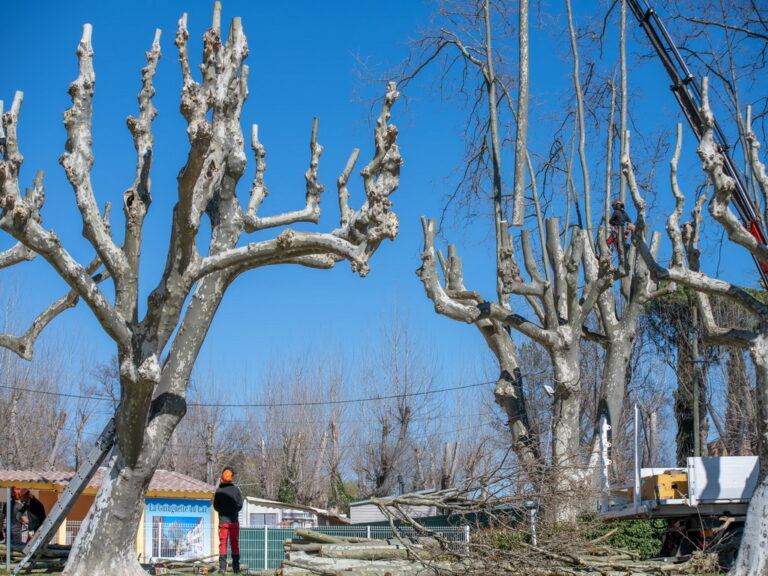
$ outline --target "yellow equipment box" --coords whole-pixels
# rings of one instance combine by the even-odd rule
[[[686,472],[673,471],[643,478],[641,486],[641,500],[647,500],[684,499],[688,497],[688,476]]]

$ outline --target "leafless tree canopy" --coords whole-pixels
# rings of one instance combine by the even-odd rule
[[[151,204],[151,169],[155,146],[152,132],[154,79],[160,57],[160,31],[156,33],[142,76],[138,115],[126,121],[136,149],[135,177],[121,199],[126,228],[122,239],[114,238],[107,211],[100,211],[91,179],[93,102],[95,84],[91,26],[86,24],[78,49],[79,75],[69,88],[73,106],[63,116],[68,138],[61,161],[82,219],[83,235],[96,253],[91,263],[79,263],[53,230],[44,227],[41,214],[46,200],[43,173],[39,172],[25,195],[19,178],[23,157],[16,132],[22,116],[23,93],[17,92],[9,109],[2,116],[3,153],[0,168],[0,228],[18,243],[0,256],[3,268],[39,255],[69,286],[71,291],[44,311],[22,335],[3,334],[0,345],[28,358],[40,331],[57,315],[82,300],[116,348],[120,383],[119,403],[114,413],[118,432],[109,472],[69,560],[67,574],[115,573],[136,574],[143,573],[131,551],[141,511],[141,498],[174,430],[186,411],[185,397],[192,369],[208,328],[229,285],[243,272],[265,266],[290,263],[312,268],[329,268],[346,259],[361,277],[368,273],[371,257],[384,240],[396,237],[398,225],[389,196],[398,187],[401,159],[397,143],[397,129],[387,122],[398,93],[394,84],[389,83],[374,133],[375,154],[360,171],[365,197],[358,209],[350,204],[349,180],[360,153],[355,149],[338,181],[339,225],[329,233],[292,230],[295,223],[319,221],[322,186],[317,177],[322,150],[317,120],[312,127],[304,208],[270,216],[260,212],[267,193],[265,151],[255,124],[250,131],[255,168],[245,207],[237,196],[237,184],[245,174],[246,155],[240,115],[248,90],[247,41],[239,18],[233,19],[225,38],[222,32],[220,3],[215,4],[212,26],[204,35],[201,80],[195,79],[188,55],[187,15],[181,16],[175,40],[182,72],[181,111],[187,124],[188,156],[178,176],[178,200],[173,213],[165,269],[144,306],[139,306],[139,276],[145,218]],[[200,238],[205,218],[210,225],[210,238]],[[262,239],[243,243],[244,235],[256,232]]]

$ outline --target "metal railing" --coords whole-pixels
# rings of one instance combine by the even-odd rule
[[[74,542],[80,529],[82,522],[78,521],[67,520],[65,527],[65,538],[64,545],[72,545]]]

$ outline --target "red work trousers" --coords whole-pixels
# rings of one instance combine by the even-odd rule
[[[230,547],[232,555],[240,555],[239,544],[239,525],[238,521],[233,523],[219,523],[219,554],[222,556],[226,556],[227,552],[227,539],[229,539]]]

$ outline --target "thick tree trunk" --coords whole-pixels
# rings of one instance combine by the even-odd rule
[[[677,355],[676,370],[678,385],[677,389],[674,393],[674,412],[677,425],[676,446],[676,465],[685,466],[688,457],[694,456],[694,428],[693,403],[694,367],[689,338],[688,330],[679,330],[676,345]]]
[[[138,562],[135,547],[138,527],[144,505],[144,495],[155,469],[153,466],[145,465],[132,468],[126,467],[122,456],[118,453],[111,458],[107,478],[105,478],[74,545],[64,572],[65,576],[138,576],[146,574]],[[104,550],[109,550],[111,554],[104,554]]]
[[[558,522],[572,522],[588,502],[581,498],[576,498],[576,492],[583,488],[583,470],[580,447],[580,423],[581,393],[579,350],[578,341],[574,345],[552,353],[555,384],[553,411],[552,463],[554,504],[553,515]]]
[[[754,576],[768,574],[768,551],[764,543],[768,537],[768,477],[764,476],[762,481],[755,491],[750,502],[747,519],[736,563],[728,574],[732,576]]]
[[[616,435],[619,429],[626,393],[627,367],[629,363],[634,335],[634,330],[625,329],[622,334],[617,334],[609,340],[606,350],[601,380],[601,387],[594,427],[589,463],[590,484],[596,491],[603,488],[603,476],[600,471],[604,464],[601,459],[601,429],[603,415],[611,429],[609,437],[612,445],[616,446]],[[609,460],[613,460],[609,449]]]
[[[599,415],[605,414],[609,425],[611,425],[614,433],[618,430],[625,398],[627,371],[635,332],[627,330],[624,336],[618,337],[609,343],[606,349],[605,366],[602,376],[602,380],[600,398]]]
[[[138,527],[144,505],[144,496],[174,430],[186,412],[186,404],[182,395],[160,391],[142,414],[119,407],[116,414],[118,420],[132,418],[142,422],[143,436],[136,445],[135,426],[127,425],[122,430],[118,427],[116,441],[106,475],[75,542],[64,572],[64,576],[139,576],[147,573],[140,566],[135,549]],[[169,368],[177,365],[170,360],[162,375],[161,389],[184,390],[177,380],[175,387],[166,385],[173,377]],[[126,389],[133,385],[122,377],[121,388]],[[130,459],[124,455],[123,446],[129,446]],[[189,373],[181,372],[181,382],[186,382]],[[190,372],[193,364],[185,366]]]
[[[478,327],[486,342],[496,357],[499,366],[500,374],[494,392],[495,402],[504,409],[508,419],[508,426],[512,439],[512,447],[517,457],[528,466],[537,466],[540,462],[540,441],[539,434],[531,428],[523,382],[523,378],[517,358],[515,345],[506,327],[496,322],[485,321],[478,323]]]
[[[151,427],[151,432],[146,434],[136,465],[128,466],[117,443],[109,463],[108,471],[74,545],[64,572],[64,576],[137,576],[146,574],[139,563],[135,549],[138,527],[144,505],[144,496],[175,427],[183,416],[185,410],[183,400],[160,397],[154,400],[149,418],[150,422],[162,420],[161,424]]]

